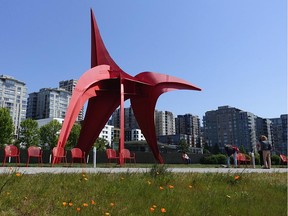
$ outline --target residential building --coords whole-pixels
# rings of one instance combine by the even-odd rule
[[[133,110],[130,106],[129,108],[124,108],[124,126],[125,130],[138,129],[139,129],[139,127],[133,112]],[[114,111],[110,120],[109,120],[116,128],[120,128],[120,110],[119,108]]]
[[[272,118],[270,119],[272,123],[272,143],[275,150],[276,154],[282,154],[287,155],[287,119],[288,115],[286,114],[284,114],[279,117],[281,118]]]
[[[29,118],[37,120],[39,119],[50,118],[65,118],[67,108],[71,99],[71,93],[63,89],[59,88],[43,88],[38,92],[34,92],[29,94],[28,102],[27,113],[26,117]]]
[[[60,88],[64,89],[72,94],[75,88],[78,81],[79,80],[70,79],[72,80],[68,80],[60,81],[59,84],[59,88]],[[77,121],[81,121],[84,120],[84,106],[80,111],[77,118]]]
[[[175,127],[175,119],[173,113],[168,111],[159,111],[155,110],[155,126],[156,134],[157,136],[168,135],[174,135],[176,134]]]
[[[54,120],[58,121],[62,126],[64,119],[62,118],[55,118],[51,117],[53,118],[48,118],[36,120],[38,124],[38,128],[40,128],[45,125],[49,123],[53,120]],[[59,132],[60,134],[60,131]]]
[[[194,116],[191,114],[186,114],[184,115],[177,115],[176,119],[175,117],[175,122],[176,134],[183,134],[190,135],[191,139],[188,139],[187,142],[191,147],[200,147],[202,146],[200,132],[200,120],[198,116]]]
[[[239,147],[243,146],[247,153],[248,152],[255,151],[256,145],[258,141],[259,134],[267,136],[271,141],[271,132],[270,128],[271,124],[271,121],[259,117],[249,112],[243,111],[239,109],[233,107],[227,106],[222,106],[217,108],[219,109],[206,112],[203,118],[204,132],[204,137],[206,144],[210,147],[218,146],[221,152],[225,152],[224,147],[225,144],[231,144]]]
[[[124,141],[145,141],[145,138],[140,129],[128,129],[124,131],[124,135],[125,137]]]
[[[26,116],[27,106],[27,88],[25,83],[18,80],[10,76],[4,75],[0,75],[0,107],[4,108],[3,107],[8,109],[13,122],[14,128],[14,135],[17,136],[18,132],[18,130],[22,121],[25,120]]]
[[[113,141],[114,127],[115,126],[109,125],[106,124],[100,133],[98,137],[101,138],[105,139],[107,141],[109,146],[111,146]]]

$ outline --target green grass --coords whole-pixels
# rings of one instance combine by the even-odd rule
[[[75,174],[42,174],[28,175],[21,173],[17,173],[17,169],[11,168],[10,172],[0,175],[0,215],[50,215],[117,215],[121,216],[162,215],[176,216],[205,215],[273,215],[282,216],[287,215],[287,173],[258,174],[254,173],[233,174],[211,173],[202,174],[198,173],[179,174],[169,172],[165,166],[154,166],[148,173],[96,174],[89,174],[85,173]],[[162,207],[166,212],[161,212]],[[91,204],[92,200],[96,203]]]

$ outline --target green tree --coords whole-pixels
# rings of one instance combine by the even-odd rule
[[[57,145],[59,134],[61,128],[61,124],[56,120],[52,120],[52,121],[45,125],[40,128],[40,138],[42,142],[43,147],[44,149],[47,148],[46,144],[51,149]]]
[[[22,121],[20,125],[20,128],[18,142],[26,146],[27,149],[30,146],[38,146],[39,144],[39,132],[38,125],[37,121],[31,119],[27,119],[23,121]]]
[[[181,139],[179,142],[179,149],[183,152],[188,152],[189,148],[189,144],[187,143],[185,139]]]
[[[81,125],[79,123],[75,123],[72,128],[70,133],[66,144],[67,148],[71,149],[76,146],[78,141],[81,129]]]
[[[12,119],[10,116],[9,110],[5,108],[0,108],[0,146],[2,147],[6,144],[10,144],[11,142],[12,141],[14,128]]]
[[[205,143],[203,149],[203,153],[206,154],[210,154],[210,151],[211,149],[207,143]]]
[[[108,146],[108,141],[106,139],[98,137],[95,142],[94,146],[96,147],[97,151],[105,151],[106,149],[107,144]]]
[[[246,151],[243,145],[241,145],[239,149],[240,152],[246,154]]]

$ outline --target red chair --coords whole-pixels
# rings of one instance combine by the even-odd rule
[[[64,148],[60,147],[54,147],[52,151],[52,159],[53,161],[55,157],[56,159],[58,158],[60,159],[60,163],[61,163],[63,159],[66,165],[67,163],[66,152]],[[53,162],[52,165],[53,167]]]
[[[287,157],[285,155],[281,154],[280,153],[281,165],[287,165]]]
[[[71,155],[72,159],[71,166],[73,166],[73,163],[74,159],[80,159],[81,164],[81,166],[83,162],[86,167],[85,156],[85,152],[81,152],[83,151],[79,148],[74,148],[72,149],[71,150]]]
[[[42,151],[40,147],[32,146],[31,145],[28,149],[28,156],[26,166],[28,167],[30,160],[31,157],[37,158],[38,162],[38,166],[40,162],[42,164],[43,164],[42,157]]]
[[[112,149],[106,149],[106,155],[109,162],[110,164],[111,160],[115,160],[116,162],[119,161],[119,156],[117,156],[117,154],[116,150]]]
[[[3,166],[5,166],[6,160],[8,156],[9,159],[9,157],[13,158],[14,157],[16,158],[16,162],[18,166],[20,163],[20,153],[17,147],[13,145],[7,145],[6,147],[5,145],[4,154],[4,159],[2,165]]]
[[[123,149],[121,153],[124,160],[124,164],[125,162],[125,160],[128,159],[130,160],[130,164],[132,159],[133,161],[134,159],[134,163],[136,163],[135,154],[136,153],[129,153],[131,152],[127,149]]]

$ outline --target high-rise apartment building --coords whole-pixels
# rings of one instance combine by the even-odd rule
[[[38,92],[34,92],[29,94],[27,112],[26,117],[29,118],[37,120],[39,119],[50,118],[65,118],[67,108],[71,99],[71,93],[63,89],[59,88],[43,88]]]
[[[70,79],[72,80],[68,80],[60,81],[59,84],[59,88],[60,88],[64,89],[72,94],[75,88],[78,81],[79,80]],[[84,106],[80,111],[77,119],[78,121],[82,121],[84,118]]]
[[[272,123],[272,142],[276,153],[278,154],[282,154],[287,155],[287,134],[288,136],[287,127],[287,119],[288,115],[286,114],[284,114],[279,117],[281,118],[274,118],[270,119]]]
[[[183,134],[190,135],[191,139],[192,140],[188,140],[188,144],[192,147],[201,147],[200,127],[200,120],[198,116],[194,116],[191,114],[186,114],[184,115],[177,115],[177,117],[175,120],[176,135],[177,134]]]
[[[239,147],[243,146],[248,153],[255,150],[259,135],[266,135],[271,142],[271,123],[269,120],[258,117],[252,113],[246,112],[236,108],[227,106],[222,106],[215,110],[206,112],[203,119],[204,129],[204,138],[207,145],[211,147],[218,145],[219,149],[224,153],[224,144],[231,144]]]
[[[175,127],[175,119],[173,113],[168,111],[159,111],[155,110],[155,126],[156,134],[157,136],[168,135],[174,135],[176,134]]]
[[[125,130],[138,129],[139,129],[139,127],[135,117],[133,111],[131,107],[127,108],[124,108],[124,126]],[[116,128],[120,128],[120,109],[118,108],[113,112],[112,117],[110,121]]]
[[[16,135],[18,134],[18,130],[20,126],[21,121],[25,120],[26,116],[27,104],[27,91],[26,84],[10,76],[4,75],[0,75],[0,107],[4,107],[8,109],[9,109],[10,113],[14,126],[14,134]]]

